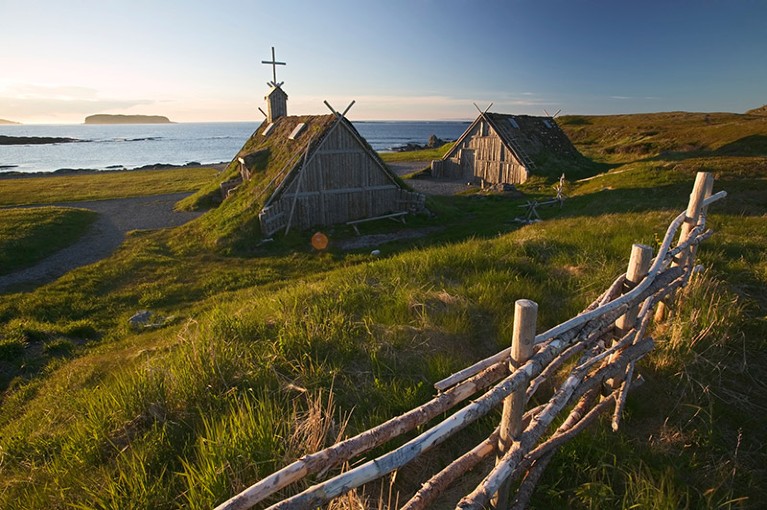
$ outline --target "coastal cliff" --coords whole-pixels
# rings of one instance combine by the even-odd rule
[[[169,124],[173,123],[166,116],[148,115],[125,115],[119,114],[115,115],[111,114],[97,114],[86,117],[84,123],[87,124]]]
[[[4,119],[0,119],[0,125],[19,125],[20,123]]]

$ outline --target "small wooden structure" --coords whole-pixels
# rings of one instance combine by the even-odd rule
[[[258,166],[248,167],[248,156],[254,153],[269,154],[269,159],[276,154],[281,154],[282,168],[268,168],[274,176],[254,191],[267,197],[259,216],[262,234],[267,236],[283,229],[287,232],[292,226],[303,229],[319,225],[330,225],[380,217],[398,213],[420,212],[425,206],[425,195],[406,190],[377,154],[344,116],[338,113],[329,115],[299,116],[284,116],[261,126],[253,136],[255,144],[246,144],[246,153],[238,156],[241,166],[241,175],[251,177],[259,171]],[[257,162],[259,157],[250,158]]]
[[[265,121],[246,142],[229,166],[230,171],[238,168],[240,175],[221,185],[227,196],[245,193],[255,195],[250,207],[260,207],[258,218],[262,235],[269,236],[281,230],[288,232],[292,227],[303,229],[311,227],[346,223],[355,224],[366,220],[400,216],[425,209],[425,196],[405,189],[404,185],[388,168],[378,155],[345,116],[352,104],[341,114],[325,102],[332,113],[328,115],[287,116],[287,95],[276,80],[276,65],[286,65],[276,61],[273,48],[272,60],[262,62],[273,66],[274,72],[270,93],[266,97],[268,108]]]
[[[440,160],[432,161],[431,170],[434,177],[458,179],[492,185],[500,183],[517,184],[525,182],[536,169],[536,160],[542,157],[568,160],[581,157],[566,135],[559,127],[553,117],[542,117],[493,113],[480,110],[480,114],[457,141],[452,149]]]

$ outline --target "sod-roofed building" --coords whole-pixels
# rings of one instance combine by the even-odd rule
[[[338,224],[393,215],[419,212],[424,209],[425,197],[421,194],[407,190],[350,122],[341,114],[293,116],[273,114],[283,108],[271,108],[266,121],[256,130],[236,156],[232,164],[237,164],[242,182],[233,193],[253,193],[256,198],[252,205],[260,207],[258,217],[262,235],[269,236],[280,231]],[[267,98],[276,96],[273,90]]]
[[[431,166],[432,176],[495,184],[501,183],[514,184],[524,183],[540,167],[545,165],[550,166],[551,161],[570,161],[583,158],[552,117],[542,117],[482,112],[455,143],[452,149],[440,160],[433,161]],[[558,171],[549,169],[552,174]]]

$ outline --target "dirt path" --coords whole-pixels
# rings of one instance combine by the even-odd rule
[[[98,217],[87,233],[72,245],[55,253],[34,266],[0,277],[0,293],[20,285],[40,285],[51,282],[75,268],[90,264],[109,256],[119,247],[128,231],[172,227],[183,224],[200,215],[196,212],[174,212],[173,207],[176,202],[189,195],[189,193],[175,193],[162,195],[97,201],[50,204],[58,206],[88,209],[98,213]]]

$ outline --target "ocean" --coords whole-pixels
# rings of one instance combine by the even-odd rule
[[[79,142],[35,145],[0,145],[0,172],[51,172],[62,169],[82,169],[105,170],[125,168],[129,169],[156,164],[184,165],[193,162],[208,164],[230,161],[252,133],[259,127],[260,123],[237,122],[233,123],[190,123],[168,124],[116,125],[0,125],[0,135],[38,137],[63,137],[83,140]],[[469,121],[360,121],[353,124],[376,151],[390,151],[409,142],[424,144],[432,134],[446,140],[456,140],[469,125]]]

